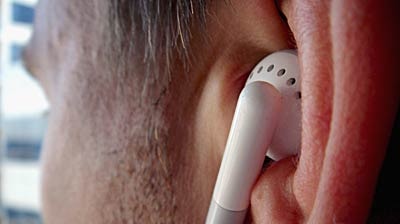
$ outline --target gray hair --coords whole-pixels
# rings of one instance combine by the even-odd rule
[[[143,64],[146,70],[144,73],[147,79],[160,79],[159,75],[170,75],[171,63],[177,60],[183,64],[185,69],[190,62],[189,52],[191,35],[191,30],[194,26],[198,26],[204,29],[206,17],[206,0],[172,0],[168,1],[162,0],[115,0],[110,2],[110,25],[113,30],[113,42],[114,47],[113,51],[118,53],[122,62],[127,58],[136,58],[137,63]],[[128,65],[122,63],[119,67],[123,68]]]

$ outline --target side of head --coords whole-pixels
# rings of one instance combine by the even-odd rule
[[[34,35],[25,53],[26,64],[44,88],[51,105],[50,122],[43,152],[43,209],[45,222],[52,223],[199,223],[204,221],[228,134],[238,96],[253,66],[263,57],[278,50],[298,47],[302,75],[303,127],[301,156],[273,164],[261,175],[252,193],[250,216],[256,223],[289,220],[310,220],[322,223],[330,220],[355,222],[367,219],[377,177],[396,110],[399,97],[396,87],[399,80],[395,74],[398,55],[397,31],[387,36],[387,31],[399,19],[394,12],[397,7],[377,7],[377,1],[366,5],[357,0],[350,9],[343,3],[316,5],[306,1],[283,1],[277,5],[274,1],[148,1],[40,0],[37,10]],[[387,74],[388,79],[380,79],[378,74]],[[354,30],[361,30],[356,36]]]

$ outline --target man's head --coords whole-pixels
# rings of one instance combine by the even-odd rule
[[[51,105],[49,125],[43,153],[43,209],[45,222],[50,223],[200,223],[204,221],[239,92],[243,86],[249,71],[262,57],[277,50],[298,47],[303,76],[303,140],[302,153],[297,163],[290,159],[278,162],[262,174],[253,191],[250,215],[255,222],[266,222],[280,220],[326,220],[334,214],[336,221],[365,220],[372,196],[375,181],[397,105],[398,95],[394,90],[394,55],[390,55],[385,63],[371,64],[372,59],[380,60],[393,45],[394,37],[373,35],[378,29],[376,24],[383,19],[382,14],[393,16],[390,8],[376,9],[373,3],[348,9],[345,5],[325,3],[312,4],[306,1],[198,1],[185,0],[167,1],[124,0],[106,1],[85,1],[41,0],[37,8],[34,35],[25,53],[26,64],[43,86]],[[372,21],[370,17],[363,18],[373,8],[374,19],[355,42],[352,30],[362,27],[361,21]],[[352,66],[348,61],[358,62],[368,79],[361,84],[358,73],[351,78]],[[370,47],[359,52],[359,44],[372,44],[376,39],[378,50],[370,53]],[[376,71],[389,73],[389,80],[376,82]],[[376,114],[381,118],[368,124],[364,122]],[[358,54],[368,55],[365,60],[358,60]],[[359,84],[355,93],[347,90],[355,88],[355,81]],[[375,91],[371,94],[365,91],[371,88]],[[377,100],[388,94],[387,100]],[[378,107],[371,110],[371,102]],[[364,116],[350,116],[366,112]],[[351,217],[347,209],[357,216]],[[358,157],[359,163],[351,164]],[[349,53],[343,50],[350,46]],[[366,186],[362,192],[357,189]]]

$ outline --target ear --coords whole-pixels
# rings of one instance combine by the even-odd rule
[[[298,162],[291,159],[276,162],[262,174],[253,191],[251,202],[251,217],[256,223],[293,222],[309,221],[311,223],[361,223],[366,221],[374,192],[376,180],[384,157],[399,100],[399,78],[396,60],[400,57],[399,30],[394,28],[399,21],[397,13],[399,8],[397,3],[388,3],[384,5],[379,1],[320,1],[282,0],[279,4],[287,18],[297,43],[302,71],[303,126],[302,147]]]

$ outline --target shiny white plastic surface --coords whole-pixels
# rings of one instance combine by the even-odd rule
[[[267,152],[267,156],[274,160],[279,160],[286,157],[297,154],[301,146],[301,118],[302,114],[301,107],[301,83],[300,70],[296,53],[294,50],[284,50],[272,54],[261,60],[253,70],[250,75],[245,88],[251,83],[260,81],[269,83],[275,87],[280,93],[282,97],[282,109],[279,115],[279,120],[277,124],[276,132]]]
[[[256,180],[262,167],[266,151],[272,140],[277,122],[281,106],[281,97],[278,91],[271,85],[265,82],[254,82],[245,87],[239,97],[236,109],[227,142],[214,193],[214,200],[221,206],[226,209],[233,211],[241,211],[246,209],[248,205],[252,187]]]

